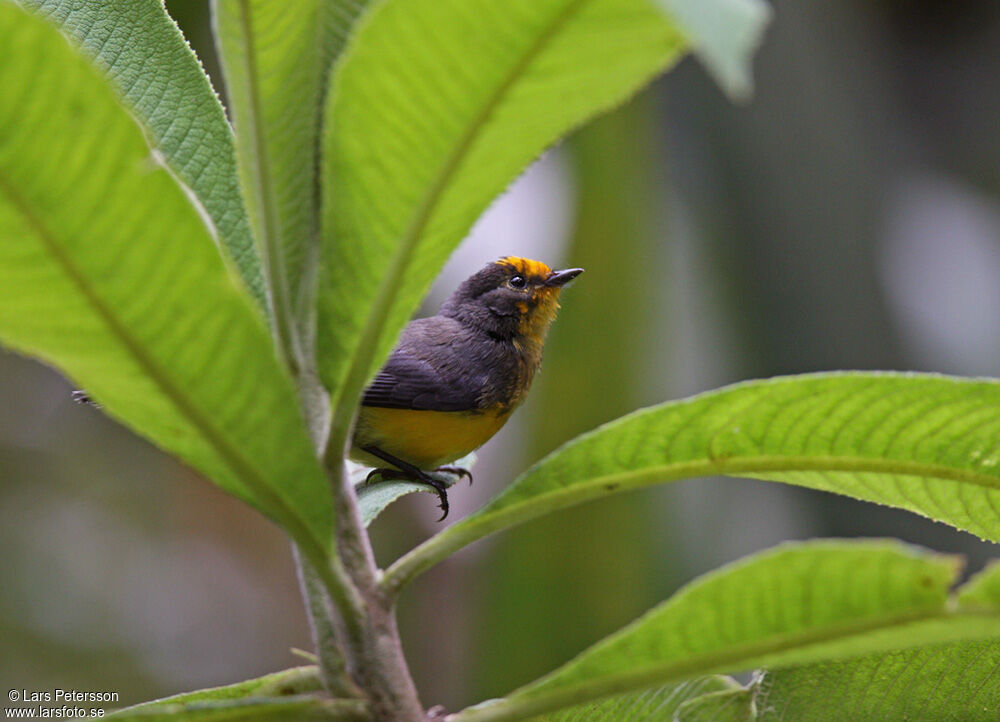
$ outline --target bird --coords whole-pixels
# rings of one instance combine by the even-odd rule
[[[387,362],[363,392],[349,454],[351,459],[373,468],[366,481],[379,477],[421,482],[432,487],[438,494],[443,521],[450,511],[445,483],[428,472],[448,472],[473,481],[469,470],[447,465],[476,450],[495,435],[525,398],[540,364],[547,332],[558,311],[561,289],[584,271],[580,268],[553,270],[543,262],[508,255],[490,263],[460,284],[434,316],[411,321],[404,329]]]

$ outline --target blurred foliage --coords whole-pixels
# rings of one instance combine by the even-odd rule
[[[510,480],[533,459],[577,432],[641,404],[743,378],[834,368],[900,368],[1000,375],[1000,355],[993,349],[950,367],[926,349],[960,350],[1000,324],[984,303],[913,327],[921,293],[942,307],[981,271],[994,280],[1000,270],[953,251],[975,226],[932,226],[956,283],[937,288],[916,271],[903,280],[913,295],[898,297],[885,275],[901,265],[887,240],[897,216],[912,212],[911,178],[933,178],[974,197],[990,225],[1000,214],[1000,6],[990,0],[799,3],[782,0],[756,65],[756,96],[747,106],[733,107],[691,60],[634,105],[584,131],[567,146],[579,213],[565,257],[589,271],[567,295],[529,405],[514,418],[531,442],[476,485]],[[0,676],[24,686],[127,690],[132,702],[213,682],[226,683],[291,665],[288,644],[308,645],[286,542],[274,528],[92,410],[70,404],[67,384],[37,365],[9,355],[0,358]],[[799,489],[763,489],[760,483],[709,480],[623,497],[531,524],[432,572],[403,598],[401,623],[414,675],[427,703],[455,707],[526,681],[655,603],[691,575],[785,536],[895,536],[939,549],[971,553],[973,568],[996,547],[906,513]],[[418,494],[374,525],[382,558],[402,550],[429,533],[420,516],[428,500]],[[167,2],[221,92],[204,3]],[[934,193],[916,199],[936,219],[948,209]],[[992,253],[1000,250],[1000,232],[971,240]],[[604,162],[608,178],[595,177],[593,167]]]
[[[588,273],[563,295],[560,316],[547,343],[545,363],[523,413],[530,442],[514,468],[520,469],[577,435],[656,400],[668,374],[664,366],[655,381],[635,369],[637,360],[648,356],[658,315],[648,301],[662,281],[663,266],[650,261],[658,256],[655,233],[659,210],[655,195],[656,170],[663,155],[654,123],[655,98],[645,94],[625,107],[588,125],[570,143],[578,213],[565,256]],[[647,609],[650,599],[662,598],[677,581],[669,555],[636,551],[669,547],[670,538],[659,531],[665,509],[638,497],[621,497],[545,518],[501,539],[487,569],[485,598],[491,601],[481,618],[483,662],[476,671],[475,694],[492,697],[537,677],[571,656],[590,641],[612,631]]]

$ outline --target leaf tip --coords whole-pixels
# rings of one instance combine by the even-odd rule
[[[773,12],[766,0],[712,0],[708,3],[689,0],[656,0],[656,4],[684,30],[692,44],[694,53],[733,102],[746,102],[753,96],[752,58],[762,41],[764,32],[772,18]]]

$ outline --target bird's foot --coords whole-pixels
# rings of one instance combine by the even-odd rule
[[[403,480],[426,484],[434,489],[439,498],[439,506],[443,512],[438,521],[443,521],[448,515],[450,509],[447,494],[448,485],[426,472],[419,470],[404,470],[393,468],[374,468],[368,474],[364,483],[369,485],[377,476],[382,480]]]
[[[388,472],[397,471],[395,470],[380,468],[374,468],[369,471],[363,483],[363,484],[367,485],[375,482],[377,476],[381,478],[378,480],[383,480]]]
[[[473,482],[473,475],[468,469],[460,467],[450,466],[441,466],[434,470],[435,472],[442,473],[446,473],[457,476],[460,478],[468,478],[470,487]]]
[[[79,389],[73,391],[71,395],[72,400],[78,404],[91,406],[95,408],[101,408],[101,405],[94,401],[85,390]]]
[[[422,471],[418,473],[419,480],[433,487],[437,493],[439,498],[439,506],[442,511],[442,516],[436,521],[441,522],[448,516],[449,510],[449,504],[447,494],[447,490],[448,486],[442,481]]]

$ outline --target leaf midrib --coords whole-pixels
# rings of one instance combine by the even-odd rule
[[[560,510],[598,497],[603,493],[615,493],[632,490],[657,483],[667,483],[684,479],[720,474],[728,476],[766,472],[828,472],[893,474],[967,483],[993,490],[1000,490],[1000,479],[970,470],[898,460],[845,456],[768,456],[761,456],[681,462],[604,475],[579,483],[550,490],[490,512],[488,507],[459,522],[426,541],[399,559],[388,568],[383,579],[383,586],[388,590],[397,590],[409,580],[461,548],[495,532],[521,524],[549,512]]]
[[[151,380],[174,406],[178,413],[192,425],[218,454],[223,461],[266,510],[275,516],[295,540],[303,546],[311,560],[315,562],[326,559],[324,547],[300,518],[280,496],[271,491],[266,480],[213,423],[198,408],[171,379],[169,375],[143,347],[100,296],[55,239],[54,235],[34,212],[30,204],[18,193],[0,168],[0,190],[35,233],[41,244],[45,248],[109,330],[119,341]]]
[[[356,402],[368,377],[381,334],[386,322],[399,285],[427,225],[445,190],[478,136],[515,82],[519,79],[566,22],[590,0],[569,0],[514,64],[461,136],[420,202],[393,258],[388,271],[379,285],[374,303],[359,337],[359,341],[344,380],[333,400],[334,413],[327,463],[335,461],[346,451],[347,433],[354,415]]]
[[[256,55],[255,34],[248,0],[238,0],[237,5],[244,43],[243,53],[248,95],[247,131],[254,149],[257,172],[248,174],[252,180],[260,209],[262,238],[259,239],[260,255],[264,265],[267,278],[266,291],[270,306],[275,342],[279,348],[279,356],[292,366],[293,370],[298,368],[298,360],[293,341],[288,280],[284,260],[284,249],[276,210],[268,144],[262,129],[262,111]]]
[[[538,714],[582,703],[606,696],[713,672],[733,672],[735,664],[749,664],[764,656],[800,650],[827,642],[847,642],[872,632],[888,631],[920,623],[971,618],[1000,620],[1000,610],[992,609],[988,611],[969,609],[950,611],[947,606],[935,605],[928,609],[886,615],[873,619],[844,622],[802,632],[773,635],[761,640],[731,646],[721,651],[701,653],[666,663],[646,665],[622,674],[605,676],[595,683],[582,682],[531,695],[531,686],[523,688],[529,696],[519,696],[517,691],[492,707],[460,713],[447,717],[447,722],[502,722],[506,720],[526,719]],[[560,674],[559,668],[547,676]],[[537,684],[541,685],[547,678],[543,677]],[[916,647],[925,646],[918,643],[909,646]]]
[[[971,470],[900,460],[851,456],[819,455],[788,456],[784,455],[762,455],[737,457],[721,460],[698,460],[660,465],[598,476],[581,483],[545,492],[490,513],[489,506],[482,511],[483,517],[502,514],[532,505],[540,500],[575,496],[581,490],[592,491],[596,486],[621,485],[608,491],[626,491],[660,481],[665,482],[717,474],[733,476],[743,473],[774,472],[818,472],[875,473],[912,476],[960,482],[1000,491],[1000,478],[978,473]],[[473,523],[478,517],[473,516],[460,523]],[[652,476],[653,482],[646,481]]]

